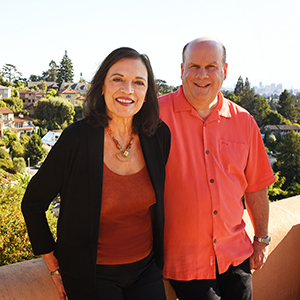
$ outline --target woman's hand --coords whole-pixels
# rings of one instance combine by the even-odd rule
[[[51,274],[52,279],[57,289],[59,294],[60,300],[66,300],[68,299],[64,288],[61,276],[62,275],[58,272],[56,272],[54,271],[59,270],[59,266],[58,261],[54,255],[54,251],[51,252],[43,255],[42,256],[50,272],[54,272],[56,273],[55,274]]]

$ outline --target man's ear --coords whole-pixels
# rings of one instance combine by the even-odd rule
[[[227,77],[228,64],[226,63],[223,68],[224,75],[224,79],[223,79],[224,81]]]
[[[184,71],[184,65],[185,64],[181,63],[181,78],[182,80],[182,76]]]

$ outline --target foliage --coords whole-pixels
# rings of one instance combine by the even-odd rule
[[[255,119],[259,127],[263,124],[263,119],[267,110],[269,110],[269,106],[265,98],[259,96],[259,95],[255,94],[254,88],[250,88],[250,84],[248,78],[246,78],[246,79],[243,90],[239,94],[241,101],[240,105],[246,109]]]
[[[14,141],[11,145],[10,150],[9,152],[12,159],[18,157],[23,157],[24,155],[24,148],[22,144],[21,144],[19,140],[18,141]]]
[[[5,64],[2,69],[2,71],[1,73],[4,79],[6,79],[10,82],[17,82],[22,80],[21,75],[22,77],[22,73],[17,70],[16,66],[15,66],[11,64]]]
[[[51,88],[47,91],[46,98],[55,97],[57,95],[57,91],[54,89]]]
[[[24,158],[27,162],[28,158],[30,158],[30,164],[31,166],[34,165],[40,161],[43,161],[45,157],[46,153],[46,150],[44,149],[41,137],[34,132],[31,136],[29,140],[25,149]]]
[[[25,190],[30,179],[28,173],[23,175],[14,175],[13,180],[3,185],[0,185],[0,266],[31,259],[36,257],[33,252],[31,246],[28,236],[27,230],[20,206]],[[46,214],[50,228],[55,237],[55,229],[57,220],[50,211],[50,208]]]
[[[22,99],[21,99],[17,97],[12,97],[10,98],[4,98],[2,99],[6,104],[9,109],[14,113],[18,113],[22,112],[23,107],[23,103]]]
[[[280,114],[276,111],[270,110],[272,109],[267,109],[265,112],[264,118],[262,124],[262,126],[271,125],[276,125],[287,124],[290,122],[286,119]]]
[[[73,105],[64,99],[59,97],[50,98],[48,99],[43,98],[39,101],[35,111],[35,116],[40,122],[40,126],[46,127],[48,130],[59,129],[63,128],[63,123],[68,125],[72,123],[74,118],[75,112]]]
[[[57,78],[57,70],[58,68],[56,62],[53,60],[51,60],[49,64],[49,68],[50,67],[47,71],[43,72],[42,77],[42,79],[48,82],[56,82]]]
[[[291,95],[287,90],[284,90],[280,95],[277,107],[277,111],[284,117],[289,120],[293,123],[300,120],[299,113],[299,107],[297,107],[296,97]]]
[[[46,81],[43,81],[40,85],[40,89],[45,93],[46,93],[48,86],[47,88],[47,84]]]
[[[234,90],[234,94],[237,96],[239,96],[242,92],[244,88],[244,84],[243,80],[241,76],[239,76],[237,83]]]
[[[6,137],[6,148],[10,148],[14,142],[18,141],[18,135],[9,128],[4,131],[4,137]]]
[[[295,131],[291,131],[286,135],[284,136],[278,147],[279,154],[277,155],[277,159],[274,165],[274,171],[279,172],[280,170],[280,174],[286,178],[286,183],[282,186],[286,189],[291,186],[295,183],[300,183],[300,135],[294,132]]]
[[[41,80],[42,79],[41,76],[36,76],[38,75],[31,74],[28,80],[28,81],[33,82],[37,82]]]
[[[276,180],[272,185],[268,186],[268,195],[270,200],[272,201],[277,200],[280,198],[285,198],[288,193],[288,192],[282,189],[284,182],[285,184],[286,178],[282,176],[280,176],[280,172],[276,172],[274,175]]]
[[[1,75],[2,73],[0,70],[0,76],[1,74],[0,79],[0,85],[8,87],[12,87],[14,85],[12,83],[7,80],[4,80],[3,76]]]
[[[241,101],[240,96],[236,96],[234,93],[230,92],[227,91],[227,92],[224,91],[223,93],[226,98],[234,102],[239,105],[241,105]]]
[[[4,159],[2,158],[0,158],[0,169],[4,170],[4,171],[12,173],[14,172],[13,168],[14,168],[13,164],[10,158],[11,157],[8,157]]]
[[[177,87],[175,87],[167,85],[166,81],[159,79],[157,79],[156,82],[156,84],[159,95],[163,95],[174,92],[175,91],[179,88]]]
[[[22,134],[20,138],[20,143],[24,146],[22,147],[26,147],[29,140],[30,140],[30,136],[26,134]]]
[[[74,75],[73,66],[71,59],[69,58],[67,54],[67,49],[58,68],[57,77],[57,82],[60,87],[63,81],[68,82],[72,82],[73,80]]]
[[[0,108],[3,107],[1,108],[7,107],[6,103],[2,100],[0,98]]]
[[[13,167],[15,172],[18,173],[24,173],[26,168],[26,163],[23,157],[14,157],[13,160]]]

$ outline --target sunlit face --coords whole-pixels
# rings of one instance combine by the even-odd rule
[[[218,92],[221,88],[222,84],[226,77],[227,73],[227,64],[224,64],[223,59],[223,49],[221,45],[214,41],[203,41],[201,42],[192,42],[186,50],[184,63],[181,66],[181,76],[184,93],[188,101],[195,107],[200,103],[212,103],[215,99]]]
[[[104,83],[102,90],[107,108],[107,114],[112,118],[132,118],[141,108],[145,100],[146,93],[148,88],[148,75],[147,70],[143,62],[138,59],[134,59],[124,58],[112,65],[107,74]]]

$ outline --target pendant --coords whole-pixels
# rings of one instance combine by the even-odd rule
[[[124,155],[123,152],[121,152],[117,154],[116,155],[116,156],[120,161],[125,162],[130,160],[132,156],[132,152],[131,152],[124,150]]]

